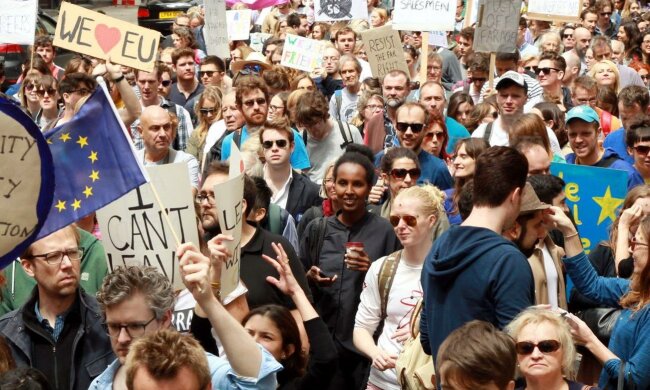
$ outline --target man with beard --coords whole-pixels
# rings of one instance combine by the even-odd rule
[[[530,183],[526,183],[522,196],[522,200],[520,212],[513,226],[502,233],[505,238],[512,241],[528,259],[533,275],[535,286],[535,298],[536,304],[549,304],[554,308],[559,308],[567,309],[567,305],[564,278],[562,274],[562,259],[564,255],[564,250],[554,244],[549,234],[549,230],[545,218],[545,213],[551,206],[540,201],[534,189]]]
[[[385,102],[384,119],[385,140],[384,147],[397,146],[395,127],[396,119],[396,111],[405,101],[410,92],[410,80],[407,74],[400,70],[393,70],[384,76],[382,83],[382,94]]]
[[[222,144],[221,160],[227,160],[231,153],[231,146],[233,142],[240,148],[243,143],[251,136],[257,136],[257,132],[265,122],[267,117],[268,107],[270,101],[268,88],[262,78],[258,76],[244,76],[239,79],[236,86],[235,100],[238,110],[242,113],[245,123],[240,132],[236,132],[225,137]],[[295,148],[291,155],[291,164],[294,169],[303,170],[309,169],[311,165],[309,159],[302,136],[298,132],[294,130]]]
[[[574,30],[575,44],[574,48],[570,52],[574,53],[580,59],[581,63],[581,68],[580,75],[584,74],[587,68],[585,60],[586,51],[589,48],[592,36],[592,32],[588,29],[584,27],[575,27],[577,28]]]

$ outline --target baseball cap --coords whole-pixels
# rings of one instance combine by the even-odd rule
[[[587,105],[580,105],[582,106],[577,106],[573,108],[567,113],[566,118],[566,124],[568,124],[571,120],[575,119],[579,119],[586,122],[591,123],[595,122],[599,125],[599,116],[594,109]]]
[[[530,213],[541,210],[546,210],[551,206],[540,201],[534,189],[531,184],[527,182],[523,190],[522,195],[522,200],[519,215]]]
[[[527,92],[527,84],[522,74],[514,71],[507,71],[502,75],[497,83],[495,88],[498,90],[501,88],[506,87],[514,83],[519,86],[524,88]]]

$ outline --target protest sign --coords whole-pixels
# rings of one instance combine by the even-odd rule
[[[447,48],[448,47],[447,34],[446,32],[442,31],[431,31],[429,34],[429,45],[432,46]]]
[[[627,191],[627,175],[626,171],[571,164],[551,163],[551,173],[563,179],[566,184],[565,188],[566,202],[570,209],[580,235],[584,249],[587,254],[597,246],[599,242],[609,239],[609,231],[611,224],[615,221],[618,208],[623,204]]]
[[[576,22],[580,20],[580,15],[582,8],[582,2],[579,0],[529,0],[526,14],[529,19],[553,21]]]
[[[228,39],[231,41],[240,40],[247,40],[249,39],[251,23],[251,9],[243,9],[241,10],[230,10],[226,11]]]
[[[454,29],[457,0],[396,0],[392,14],[393,18],[393,27],[397,30],[428,31],[450,31]]]
[[[381,27],[368,30],[361,32],[361,38],[364,44],[373,76],[381,79],[389,72],[396,69],[401,70],[409,74],[408,67],[405,60],[399,33],[389,25],[386,25]]]
[[[249,46],[254,50],[258,52],[262,52],[263,46],[266,40],[270,38],[273,34],[263,33],[251,33],[250,36],[250,44]]]
[[[119,266],[138,265],[154,266],[167,276],[175,288],[180,289],[184,288],[179,272],[176,254],[177,245],[169,227],[164,218],[160,205],[155,199],[150,182],[146,183],[105,207],[97,211],[96,215],[103,237],[103,244],[106,252],[109,271]],[[170,218],[173,227],[181,242],[191,242],[198,246],[198,233],[194,205],[187,167],[184,163],[145,167]]]
[[[237,288],[240,278],[240,269],[241,241],[243,220],[242,205],[244,190],[244,170],[243,163],[239,149],[233,144],[231,148],[229,176],[228,180],[214,186],[213,190],[215,194],[219,194],[219,200],[215,205],[220,227],[222,233],[233,237],[233,241],[225,241],[224,244],[233,256],[227,260],[222,269],[221,278],[221,296],[225,297]]]
[[[226,58],[230,56],[225,4],[225,0],[205,0],[205,23],[202,30],[206,45],[207,54],[211,55],[215,55],[221,58]]]
[[[35,238],[50,210],[53,198],[54,186],[54,171],[52,157],[45,139],[36,125],[16,104],[0,97],[0,121],[2,128],[0,135],[0,269],[7,265],[23,252]]]
[[[323,41],[320,41],[290,34],[287,34],[285,40],[281,61],[281,65],[284,66],[308,72],[311,72],[314,68],[322,66],[322,55],[324,48]]]
[[[21,44],[26,45],[32,45],[34,41],[36,22],[37,8],[38,2],[35,0],[4,0],[0,9],[0,42],[5,43]]]
[[[104,60],[110,58],[113,63],[131,67],[148,72],[152,71],[155,63],[160,36],[159,32],[134,25],[72,4],[64,1],[61,6],[54,38],[53,45],[76,52],[99,58]]]
[[[368,8],[366,0],[316,0],[314,3],[314,15],[316,21],[323,21],[327,22],[332,21],[337,21],[358,19],[367,20],[368,18]]]
[[[521,5],[521,0],[481,0],[479,4],[479,13],[478,26],[475,31],[473,45],[473,50],[479,52],[504,52],[513,53],[518,48],[516,44]]]

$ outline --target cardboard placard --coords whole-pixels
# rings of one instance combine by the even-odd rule
[[[226,7],[225,0],[205,0],[205,23],[203,29],[203,35],[205,40],[207,53],[209,55],[215,55],[223,59],[228,58],[230,55],[226,14]]]
[[[518,48],[516,43],[521,7],[521,0],[481,0],[479,4],[479,13],[478,26],[475,31],[473,45],[473,50],[479,52],[502,52],[513,53]]]
[[[249,39],[251,23],[251,9],[244,9],[242,10],[230,10],[226,11],[228,39],[231,41],[242,40],[247,40]]]
[[[529,0],[526,14],[529,19],[552,21],[577,22],[580,20],[580,14],[582,10],[582,1],[578,0]]]
[[[361,38],[364,44],[373,76],[381,79],[392,70],[398,69],[410,74],[405,59],[399,33],[389,25],[364,31],[361,34]]]
[[[38,1],[34,0],[4,0],[0,9],[0,42],[17,44],[30,45],[34,43]]]
[[[139,265],[150,265],[159,269],[172,283],[175,289],[183,289],[184,285],[180,277],[176,253],[177,245],[151,189],[151,183],[146,183],[105,207],[97,211],[96,215],[103,237],[102,241],[106,252],[109,272],[118,266]],[[145,167],[158,193],[181,243],[191,242],[198,246],[198,231],[187,165],[184,163]]]
[[[570,209],[580,235],[584,249],[587,254],[597,246],[599,242],[609,239],[609,230],[611,225],[615,220],[618,212],[618,208],[622,205],[627,193],[627,175],[626,171],[571,164],[551,163],[551,173],[563,179],[566,184],[565,188],[566,202]]]
[[[393,17],[393,28],[400,30],[423,31],[453,31],[455,23],[456,0],[396,0],[392,15]]]
[[[62,2],[55,33],[53,45],[59,47],[105,60],[109,58],[114,63],[149,72],[153,70],[158,52],[160,33],[156,31],[148,29],[77,6],[67,2]]]
[[[256,51],[261,52],[263,48],[265,41],[271,37],[272,37],[272,34],[264,33],[251,33],[250,36],[250,42],[249,47]]]
[[[243,220],[242,205],[244,190],[244,168],[239,149],[234,143],[231,148],[229,176],[228,180],[214,186],[213,190],[215,194],[219,194],[219,201],[214,205],[217,209],[217,214],[222,233],[233,236],[233,241],[225,241],[224,244],[233,256],[227,260],[222,269],[221,278],[221,293],[222,297],[226,297],[237,288],[240,278],[240,271],[241,241]]]
[[[281,65],[309,72],[313,71],[317,67],[322,67],[322,55],[324,48],[324,42],[295,35],[287,34],[285,40],[281,61]]]
[[[368,16],[367,0],[316,0],[314,3],[314,15],[316,21],[338,21],[358,19],[367,20]]]

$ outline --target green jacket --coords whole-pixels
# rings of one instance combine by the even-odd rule
[[[81,229],[77,229],[80,235],[80,245],[84,250],[84,256],[81,263],[80,276],[80,285],[88,295],[94,296],[100,287],[104,278],[108,272],[106,258],[104,249],[100,241],[96,239],[93,235]],[[1,289],[0,316],[19,308],[29,300],[33,289],[36,285],[36,281],[25,273],[18,259],[6,267],[3,271],[6,279],[5,286]]]

